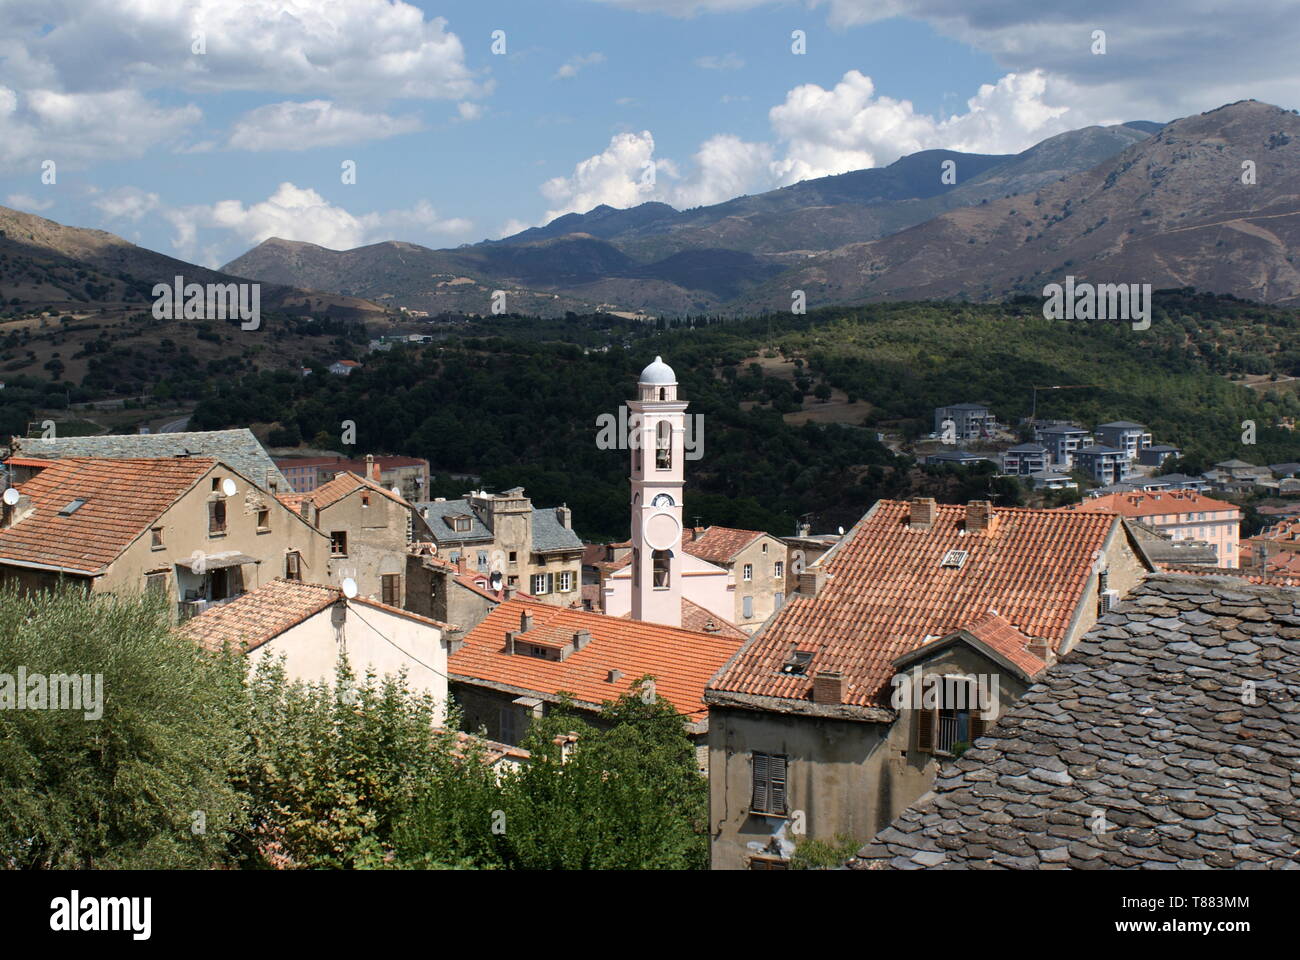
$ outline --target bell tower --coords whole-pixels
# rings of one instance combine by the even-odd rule
[[[675,372],[658,357],[640,373],[637,400],[627,403],[630,412],[632,573],[631,618],[680,627],[682,590],[682,498],[684,482],[685,414],[688,403],[678,399]]]

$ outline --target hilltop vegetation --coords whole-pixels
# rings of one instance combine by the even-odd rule
[[[637,373],[660,353],[677,371],[691,414],[703,414],[703,458],[687,463],[687,519],[788,533],[799,516],[812,513],[817,527],[848,526],[877,498],[931,494],[951,502],[986,495],[1003,504],[1020,502],[1020,485],[976,471],[923,469],[877,442],[877,431],[914,438],[931,431],[934,406],[968,400],[988,401],[1005,423],[1030,415],[1031,385],[1096,384],[1096,389],[1039,393],[1038,415],[1095,422],[1123,418],[1145,422],[1159,439],[1182,446],[1191,462],[1237,457],[1259,463],[1298,459],[1300,439],[1277,423],[1300,414],[1300,397],[1282,388],[1251,390],[1228,380],[1247,373],[1288,377],[1300,374],[1296,313],[1187,291],[1158,294],[1149,331],[1106,322],[1044,320],[1039,302],[1028,298],[999,305],[917,303],[876,305],[730,322],[700,319],[645,328],[603,351],[556,341],[591,338],[595,318],[547,321],[555,339],[454,334],[438,344],[371,355],[349,378],[266,371],[208,383],[191,423],[196,430],[273,422],[272,444],[308,443],[349,453],[400,452],[429,458],[439,476],[431,495],[459,496],[467,485],[446,474],[476,474],[489,489],[523,484],[539,503],[569,502],[583,536],[619,538],[627,536],[627,451],[597,449],[597,419],[631,398]],[[823,384],[869,406],[859,424],[793,425],[785,416],[817,406]],[[802,364],[795,381],[767,373],[752,357],[785,356]],[[1244,420],[1256,421],[1257,445],[1240,443]],[[341,445],[344,420],[356,424],[356,446]],[[470,334],[491,328],[485,323],[463,329]]]

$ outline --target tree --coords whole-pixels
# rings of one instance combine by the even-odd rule
[[[171,629],[165,603],[157,598],[93,595],[72,586],[24,596],[11,588],[0,592],[0,664],[15,673],[0,680],[0,777],[0,865],[21,868],[207,868],[227,860],[226,846],[242,824],[241,800],[229,781],[240,762],[241,665],[229,656],[204,653]],[[80,709],[51,709],[56,686],[65,695],[73,693],[71,681],[50,680],[60,675],[81,677]],[[35,676],[48,681],[47,709],[32,709]],[[26,696],[26,709],[15,709],[18,696]]]
[[[448,753],[447,736],[436,732],[437,708],[431,696],[410,692],[403,675],[379,678],[369,673],[359,682],[344,657],[339,660],[333,684],[292,682],[286,676],[283,659],[262,659],[249,678],[246,721],[249,741],[247,762],[236,784],[248,796],[251,824],[240,845],[247,864],[311,868],[349,868],[382,866],[391,852],[394,829],[438,770],[438,756]]]

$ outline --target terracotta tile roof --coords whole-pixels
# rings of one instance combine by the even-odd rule
[[[706,680],[738,649],[740,639],[713,634],[697,633],[652,623],[611,617],[575,609],[556,607],[516,598],[500,604],[464,638],[463,646],[449,658],[449,672],[454,681],[499,684],[525,692],[553,696],[565,690],[579,701],[596,705],[624,695],[641,676],[648,674],[656,677],[656,691],[693,722],[708,716],[702,697]],[[538,640],[547,645],[566,642],[579,630],[589,630],[593,639],[560,662],[504,652],[506,632],[519,629],[522,612],[532,614],[533,626],[522,641]],[[622,676],[612,683],[608,679],[611,670],[621,671]]]
[[[992,608],[1027,636],[1045,638],[1053,648],[1064,638],[1091,576],[1092,557],[1120,525],[1116,514],[995,507],[989,532],[967,533],[965,505],[934,505],[934,521],[928,529],[910,526],[908,502],[882,500],[830,551],[813,566],[825,572],[825,583],[817,597],[792,593],[782,608],[711,682],[708,690],[803,701],[810,699],[814,673],[839,670],[844,680],[843,703],[859,707],[886,706],[894,660],[928,642],[975,623]],[[794,648],[815,654],[804,675],[782,673],[781,668]],[[966,554],[960,567],[943,566],[946,555],[955,550]]]
[[[712,563],[730,563],[739,552],[766,534],[760,531],[723,527],[714,525],[696,533],[694,539],[683,543],[683,550],[692,555]]]
[[[412,506],[404,498],[379,484],[356,474],[348,472],[342,472],[329,481],[319,486],[309,494],[301,495],[311,498],[317,509],[324,510],[358,489],[364,488],[374,491],[403,506]]]
[[[695,632],[715,633],[719,635],[744,640],[750,636],[733,623],[711,612],[683,596],[681,603],[683,629]],[[707,629],[711,626],[717,629]]]
[[[218,649],[228,643],[248,653],[329,606],[344,599],[341,588],[332,586],[278,578],[225,604],[211,608],[183,623],[179,631],[209,649]],[[368,598],[358,597],[344,602],[378,609],[440,629],[455,629],[451,625]]]
[[[255,649],[342,599],[342,590],[331,586],[276,578],[263,586],[220,606],[213,607],[183,623],[178,631],[209,650],[218,650],[227,644],[246,653]]]
[[[1201,512],[1222,512],[1239,510],[1235,504],[1210,498],[1196,491],[1186,490],[1166,490],[1149,493],[1111,493],[1059,509],[1081,512],[1113,512],[1128,517],[1143,517]]]
[[[36,511],[0,533],[0,560],[52,565],[94,574],[110,564],[208,471],[217,463],[208,458],[116,459],[67,458],[58,460],[18,487],[21,493],[30,497]],[[86,502],[66,517],[59,514],[78,498]]]
[[[1242,584],[1239,580],[1156,574],[1142,583],[996,721],[960,758],[942,764],[932,789],[864,847],[853,866],[865,869],[1294,869],[1300,858],[1300,780],[1295,776],[1300,734],[1294,707],[1300,696],[1300,590]],[[1243,704],[1243,677],[1255,682],[1256,695]]]
[[[990,612],[962,629],[986,645],[1004,656],[1032,677],[1047,666],[1046,661],[1028,650],[1027,645],[1032,640],[996,612]]]

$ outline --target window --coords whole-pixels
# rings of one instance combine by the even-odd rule
[[[761,547],[761,552],[765,554],[768,552],[768,544],[763,543]]]
[[[775,561],[773,569],[773,575],[774,579],[783,579],[784,575],[784,561]]]
[[[508,744],[513,744],[518,736],[517,723],[517,710],[512,706],[502,706],[499,711],[500,740]]]
[[[161,596],[166,594],[167,590],[167,573],[164,572],[146,574],[146,590],[149,594]]]
[[[792,651],[789,657],[781,669],[782,674],[797,676],[805,676],[807,668],[813,657],[813,652],[796,650]]]
[[[370,493],[367,491],[362,491],[361,496],[361,504],[363,508],[370,506]]]
[[[510,563],[517,563],[517,551],[510,551],[508,554],[508,559]]]
[[[752,564],[745,564],[743,567],[742,579],[745,581],[752,581],[753,575],[753,569]]]
[[[656,588],[669,588],[670,584],[670,564],[671,552],[664,550],[655,550],[652,555],[652,585]]]
[[[163,538],[163,527],[155,527],[151,529],[151,545],[152,549],[160,549],[164,547]]]
[[[489,561],[488,552],[485,550],[479,550],[477,553],[477,565],[480,572],[487,572],[488,570]]]
[[[661,420],[656,427],[656,468],[660,470],[670,470],[672,465],[671,438],[671,427],[669,423]]]
[[[550,592],[548,588],[550,576],[549,574],[534,574],[531,579],[532,587],[531,592],[535,595],[544,595]]]
[[[751,811],[755,813],[782,816],[786,814],[786,774],[787,756],[755,752],[752,756],[752,788]]]
[[[226,533],[226,505],[224,500],[209,501],[209,536]]]
[[[983,735],[988,722],[979,711],[978,692],[974,684],[965,677],[929,677],[926,682],[938,684],[937,689],[929,689],[922,694],[938,704],[937,709],[921,709],[916,711],[918,725],[917,748],[920,752],[951,753],[960,745],[970,745],[977,738]]]
[[[301,554],[297,551],[289,551],[285,557],[285,579],[295,581],[301,581]]]
[[[563,571],[559,573],[559,588],[560,592],[571,592],[573,588],[573,575],[571,571]]]
[[[381,578],[381,598],[383,603],[393,606],[400,606],[400,574],[383,574]]]
[[[780,610],[783,605],[785,596],[783,592],[776,592],[774,595],[774,610]]]
[[[71,516],[87,502],[85,498],[75,498],[58,512],[58,516]]]
[[[742,598],[742,605],[743,617],[746,619],[754,617],[753,596],[746,596]]]
[[[469,532],[471,527],[471,521],[469,517],[460,516],[455,518],[454,523],[454,529],[458,532]]]
[[[214,492],[220,492],[220,477],[214,476],[211,480],[211,490]]]
[[[941,561],[941,567],[948,568],[961,569],[964,565],[968,556],[968,551],[954,549],[947,551]]]
[[[330,533],[331,549],[331,555],[338,557],[346,557],[348,553],[347,542],[347,532],[343,531],[333,531]]]
[[[266,531],[270,529],[270,512],[269,508],[262,508],[257,511],[257,527],[259,531]]]

